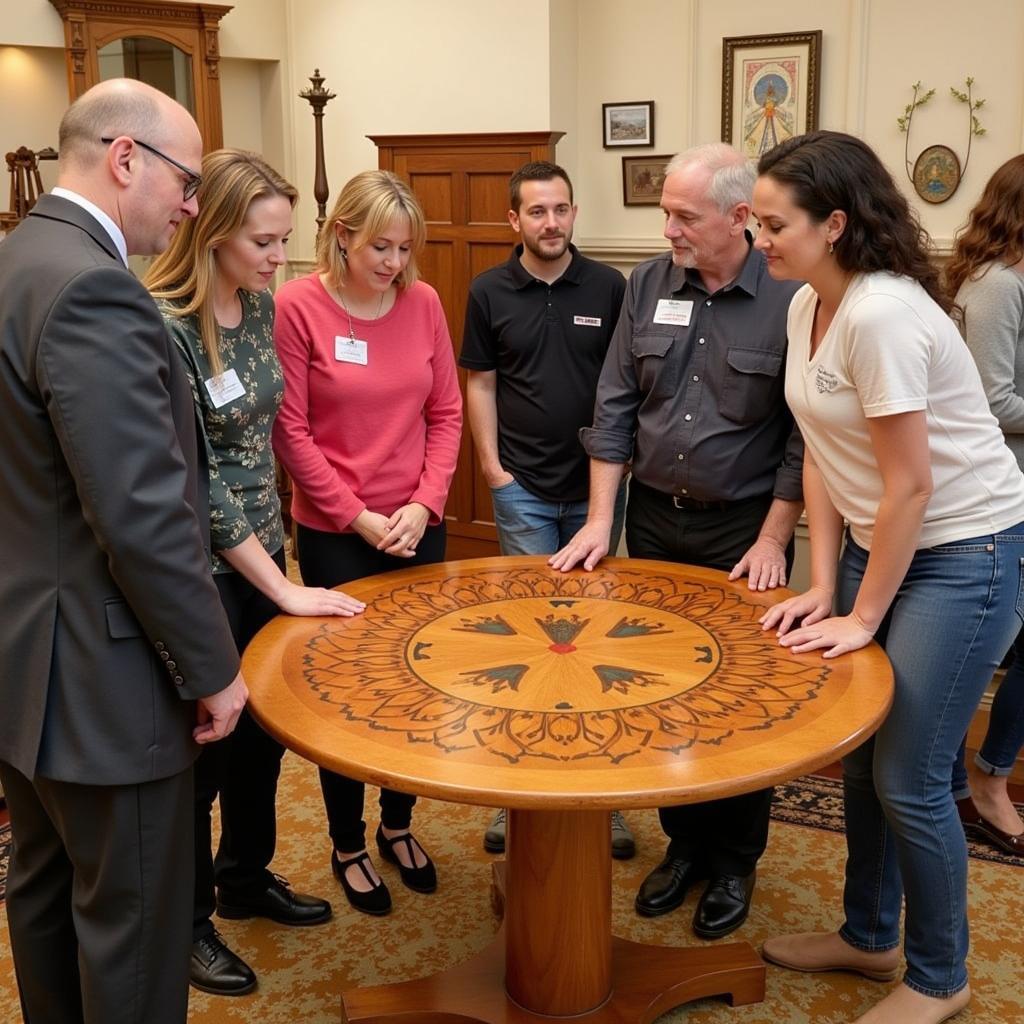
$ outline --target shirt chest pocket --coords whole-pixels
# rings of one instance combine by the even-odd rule
[[[645,333],[632,335],[631,348],[640,391],[658,398],[669,398],[677,391],[679,372],[678,360],[671,359],[671,349],[675,337],[674,333]]]
[[[760,349],[729,347],[726,354],[726,364],[720,401],[720,411],[723,416],[737,423],[750,424],[761,421],[771,414],[783,400],[779,384],[779,378],[783,357],[781,353]]]

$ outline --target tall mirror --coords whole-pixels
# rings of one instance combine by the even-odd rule
[[[70,100],[75,99],[98,81],[122,75],[144,81],[174,97],[192,112],[201,131],[206,151],[221,147],[223,138],[219,78],[219,21],[232,7],[206,3],[178,3],[167,0],[50,0],[64,21]]]
[[[166,40],[144,36],[127,36],[112,40],[97,50],[99,80],[121,77],[137,79],[155,87],[175,99],[194,115],[196,114],[191,55]]]

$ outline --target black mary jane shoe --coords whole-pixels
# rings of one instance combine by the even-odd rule
[[[383,916],[388,914],[392,908],[390,892],[383,880],[375,882],[367,865],[371,863],[368,855],[365,851],[356,857],[343,860],[338,859],[336,851],[332,850],[331,861],[332,871],[340,883],[351,906],[358,911],[375,916]],[[346,868],[356,864],[372,887],[369,891],[360,891],[354,888],[347,879]]]
[[[426,894],[436,890],[437,882],[435,866],[418,841],[408,832],[391,839],[384,836],[381,825],[376,831],[376,844],[381,857],[398,867],[402,882],[408,888],[416,892]],[[405,845],[410,863],[415,865],[415,850],[418,849],[426,859],[426,863],[420,867],[408,867],[403,864],[393,850],[399,844]]]

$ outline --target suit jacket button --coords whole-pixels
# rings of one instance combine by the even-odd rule
[[[179,686],[183,685],[184,681],[183,677],[179,675],[175,675],[174,680],[175,684]]]

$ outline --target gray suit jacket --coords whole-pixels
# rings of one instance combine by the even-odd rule
[[[198,448],[193,398],[183,368],[150,295],[120,261],[112,240],[90,214],[63,198],[44,195],[27,220],[0,245],[0,757],[25,775],[101,785],[139,783],[184,771],[199,750],[191,738],[196,699],[219,691],[234,678],[240,663],[208,566],[208,505],[205,454]]]

